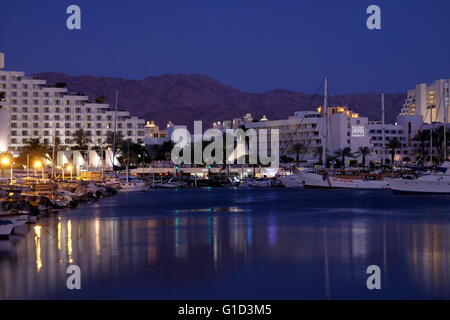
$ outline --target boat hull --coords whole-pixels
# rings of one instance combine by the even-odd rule
[[[332,176],[326,176],[320,175],[316,173],[306,173],[302,175],[303,184],[304,188],[315,189],[319,188],[336,189],[359,189],[374,190],[389,189],[390,185],[390,180],[373,180],[373,181],[357,179],[344,179]]]
[[[278,178],[283,185],[288,188],[302,188],[303,186],[302,181],[296,173],[295,175],[293,175],[279,176]]]
[[[446,181],[434,181],[412,180],[403,180],[397,179],[391,181],[391,190],[396,194],[407,194],[416,195],[421,194],[425,195],[442,194],[450,194],[450,182]]]
[[[135,184],[131,183],[127,184],[128,183],[125,183],[121,185],[121,187],[120,191],[123,192],[133,192],[146,191],[148,188],[146,184],[144,183]]]

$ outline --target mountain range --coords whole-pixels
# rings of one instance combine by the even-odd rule
[[[163,128],[169,120],[176,124],[184,124],[192,127],[194,120],[202,120],[205,128],[215,121],[229,120],[241,117],[250,112],[255,119],[259,119],[265,114],[269,120],[286,119],[296,111],[307,110],[315,110],[318,106],[323,104],[323,96],[281,89],[272,90],[261,93],[247,93],[223,84],[206,75],[196,74],[166,74],[159,76],[151,76],[140,80],[106,77],[96,77],[87,75],[79,76],[73,76],[63,73],[45,72],[32,75],[37,78],[46,80],[47,84],[66,83],[69,93],[82,93],[89,96],[91,101],[100,96],[106,96],[105,102],[114,107],[115,103],[115,92],[119,89],[119,108],[129,111],[131,115],[154,121]],[[329,98],[329,105],[346,105],[352,110],[366,116],[371,120],[381,120],[381,102],[380,95],[372,92],[363,93],[335,95]],[[406,93],[391,93],[385,95],[386,122],[394,122],[406,98]]]

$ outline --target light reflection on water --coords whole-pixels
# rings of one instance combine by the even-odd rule
[[[113,197],[63,213],[57,218],[44,218],[22,239],[12,239],[13,252],[0,260],[0,298],[216,298],[450,298],[450,214],[446,211],[450,200],[398,198],[382,193],[365,193],[363,200],[355,193],[276,189],[275,190],[224,190],[168,190]],[[382,272],[382,291],[377,293],[366,289],[366,268],[372,264],[380,265]],[[66,290],[66,268],[70,263],[80,266],[82,273],[82,291]],[[194,208],[221,208],[213,211],[200,211]],[[364,207],[367,203],[378,203],[378,206]],[[265,201],[270,193],[270,202]]]

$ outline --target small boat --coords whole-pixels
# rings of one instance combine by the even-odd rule
[[[9,237],[13,231],[14,225],[12,221],[8,219],[9,220],[4,219],[0,219],[0,238],[4,239]]]
[[[250,178],[250,179],[243,180],[239,186],[240,187],[270,187],[279,186],[279,183],[275,180],[277,179],[266,178],[256,179]]]
[[[174,177],[171,177],[168,181],[164,182],[156,183],[154,184],[155,188],[181,188],[186,186],[186,184],[184,182],[175,180]]]
[[[421,176],[416,179],[396,179],[392,180],[390,186],[394,193],[401,194],[450,194],[450,162],[446,161],[442,165],[441,167],[438,167],[436,172],[430,174],[426,174]]]
[[[148,188],[147,184],[143,181],[135,179],[133,179],[126,182],[121,182],[120,187],[120,191],[123,192],[130,192],[135,191],[133,192],[140,191],[146,191]]]
[[[277,177],[279,181],[280,181],[282,185],[288,188],[302,188],[303,186],[302,180],[300,178],[298,174],[292,174],[288,175],[282,175]]]

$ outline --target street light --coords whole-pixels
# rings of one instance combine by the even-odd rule
[[[41,168],[42,172],[42,179],[44,179],[44,166],[43,166],[41,161],[37,160],[36,162],[35,160],[34,167],[36,169]]]
[[[71,179],[70,177],[71,181],[73,179],[72,172],[73,168],[72,165],[68,165],[67,168],[68,171],[70,171],[70,175]]]
[[[65,173],[64,166],[58,166],[55,168],[63,170],[62,171],[62,180],[66,179],[65,178]]]
[[[10,184],[12,184],[13,178],[13,162],[7,157],[3,157],[1,160],[1,164],[7,166],[5,165],[10,165]]]

